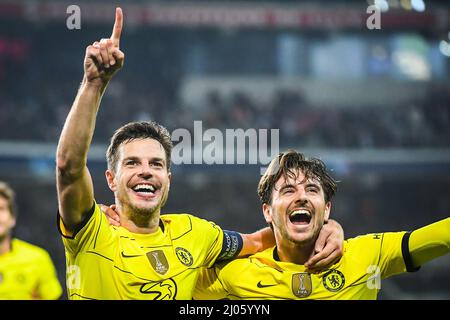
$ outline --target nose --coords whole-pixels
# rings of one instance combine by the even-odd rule
[[[306,196],[306,192],[303,191],[305,190],[297,190],[296,193],[296,199],[295,201],[296,205],[301,206],[299,207],[303,206],[308,203],[308,198]]]
[[[148,164],[143,164],[139,173],[138,172],[139,177],[145,178],[149,178],[153,176],[152,169],[150,165]]]
[[[308,200],[304,198],[297,198],[295,202],[296,206],[301,207],[307,206],[305,205],[308,204]]]

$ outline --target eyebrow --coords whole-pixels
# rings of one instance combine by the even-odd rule
[[[290,188],[294,188],[297,186],[295,185],[290,183],[286,183],[282,185],[281,185],[278,190],[280,192],[284,190],[285,189]],[[315,182],[308,182],[305,184],[305,188],[312,187],[314,187],[320,189],[321,187],[321,185],[319,183]],[[298,185],[302,184],[302,182],[301,182],[296,185]],[[276,187],[275,190],[277,190]]]
[[[122,162],[123,162],[130,160],[138,161],[142,160],[138,157],[134,156],[130,156],[125,158],[124,158]],[[164,158],[156,157],[154,157],[150,159],[150,162],[156,162],[161,161],[159,162],[165,163],[165,162]]]
[[[286,184],[286,183],[282,185],[281,185],[278,190],[280,192],[284,190],[284,189],[291,188],[295,188],[295,185],[291,184]],[[276,187],[275,190],[277,190]]]
[[[305,188],[310,187],[315,187],[320,189],[321,187],[320,183],[314,182],[308,182],[305,186]]]
[[[130,156],[125,158],[121,161],[124,162],[130,160],[140,160],[138,157]]]

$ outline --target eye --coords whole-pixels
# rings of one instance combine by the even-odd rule
[[[318,193],[319,191],[320,190],[316,187],[310,187],[306,189],[307,192],[314,193]]]
[[[125,163],[126,166],[134,166],[138,164],[139,163],[135,160],[127,160]]]
[[[282,194],[290,194],[294,192],[295,191],[293,187],[287,187],[283,189]]]
[[[161,162],[154,162],[150,164],[155,167],[162,168],[163,167],[163,163]]]

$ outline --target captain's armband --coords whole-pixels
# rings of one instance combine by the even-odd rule
[[[240,233],[232,231],[223,230],[223,242],[222,249],[216,261],[217,262],[233,259],[237,257],[242,249],[243,245],[243,239]]]

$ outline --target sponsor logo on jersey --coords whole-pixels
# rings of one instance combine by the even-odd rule
[[[257,287],[259,288],[263,288],[275,286],[278,284],[263,284],[260,280],[257,284]]]
[[[127,254],[122,251],[121,254],[123,258],[131,258],[140,257],[143,255],[141,254]]]
[[[151,282],[145,283],[141,286],[140,291],[143,294],[147,294],[153,296],[153,300],[174,300],[176,296],[177,292],[177,287],[176,283],[173,279],[169,278],[159,282]]]

